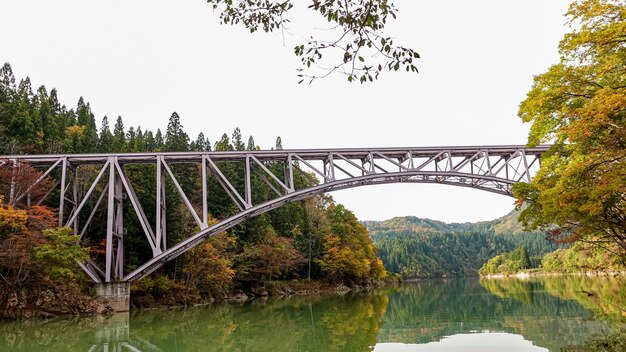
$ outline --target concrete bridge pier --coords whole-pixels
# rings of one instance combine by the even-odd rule
[[[116,312],[128,312],[130,304],[130,282],[111,282],[107,283],[100,283],[96,285],[96,297],[99,302],[112,308]]]

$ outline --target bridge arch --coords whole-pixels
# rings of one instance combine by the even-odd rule
[[[340,180],[318,185],[313,187],[293,192],[263,203],[254,206],[204,229],[186,239],[153,258],[124,277],[122,281],[133,281],[146,276],[166,263],[172,260],[216,234],[226,231],[246,220],[278,208],[288,203],[297,201],[334,191],[370,185],[397,183],[434,183],[473,188],[504,195],[510,196],[510,186],[515,182],[502,180],[495,177],[483,175],[479,176],[472,176],[460,173],[424,172],[414,172],[394,173],[382,176],[378,175],[369,175],[347,180]],[[486,187],[474,186],[470,183],[450,181],[449,178],[477,181],[486,181],[498,184],[500,190]]]
[[[395,183],[434,183],[473,188],[494,193],[511,196],[511,186],[518,182],[529,182],[538,167],[541,155],[548,150],[549,146],[530,148],[523,146],[479,146],[473,147],[371,148],[222,152],[113,154],[9,156],[0,157],[0,166],[15,167],[23,162],[46,170],[30,187],[21,191],[11,188],[10,201],[16,202],[28,196],[30,188],[54,170],[61,169],[58,185],[60,194],[59,225],[71,226],[77,234],[83,234],[101,202],[107,206],[106,260],[104,269],[92,261],[80,264],[95,282],[127,282],[140,279],[209,238],[246,220],[295,201],[338,190],[371,185]],[[114,248],[123,248],[123,214],[122,201],[125,197],[129,200],[153,252],[153,257],[130,273],[124,273],[124,252]],[[200,230],[172,247],[166,248],[165,198],[165,177],[169,177]],[[157,213],[153,223],[148,219],[123,167],[133,164],[155,164]],[[209,227],[207,216],[208,203],[206,186],[208,177],[214,177],[241,211]],[[202,182],[202,214],[198,214],[169,166],[176,163],[191,163],[200,166]],[[253,204],[251,178],[252,173],[258,174],[269,188],[276,192],[276,197],[259,204]],[[85,194],[79,195],[77,191],[78,169],[86,165],[100,166],[100,170]],[[232,185],[236,182],[221,171],[220,163],[239,162],[243,169],[243,191]],[[86,204],[99,187],[103,189],[86,223],[80,225],[78,219]],[[296,171],[312,179],[314,186],[297,190],[293,179]],[[271,170],[270,165],[281,165],[284,175]],[[66,193],[71,186],[72,191],[69,195],[70,205],[66,204]]]

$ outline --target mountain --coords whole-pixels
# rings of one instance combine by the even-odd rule
[[[508,214],[495,220],[472,223],[448,223],[411,216],[397,217],[383,221],[363,221],[371,236],[387,269],[400,274],[405,278],[426,277],[446,277],[475,276],[482,265],[495,255],[511,251],[520,246],[524,246],[534,261],[556,248],[552,243],[546,240],[543,232],[526,232],[517,220],[519,212],[513,211]]]

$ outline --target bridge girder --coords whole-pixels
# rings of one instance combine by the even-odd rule
[[[55,155],[26,155],[0,156],[0,168],[12,168],[17,171],[22,163],[42,170],[43,174],[24,189],[20,189],[12,181],[9,202],[15,204],[40,204],[53,192],[54,188],[38,199],[31,199],[30,190],[45,178],[54,176],[59,200],[59,226],[70,226],[76,235],[84,236],[101,205],[106,206],[106,250],[104,264],[92,260],[79,264],[95,282],[132,281],[142,278],[210,237],[242,222],[288,203],[331,191],[369,185],[395,183],[435,183],[468,187],[510,196],[512,185],[518,182],[530,182],[534,173],[538,168],[541,155],[548,150],[549,146],[530,148],[523,146],[478,146],[474,147],[372,148],[212,152]],[[154,257],[130,273],[124,273],[124,219],[124,202],[129,202]],[[170,181],[200,231],[168,248],[165,196],[167,192],[165,183]],[[148,218],[126,170],[128,165],[153,165],[156,182],[154,193],[156,215]],[[238,208],[238,213],[213,225],[208,222],[208,196],[207,183],[210,178],[214,179]],[[174,164],[196,164],[201,185],[201,201],[194,205],[173,169]],[[255,204],[256,189],[252,186],[252,175],[262,181],[266,188],[276,195]],[[313,187],[296,190],[295,175],[311,178]],[[244,175],[233,175],[222,172],[226,164],[238,164]],[[81,179],[82,173],[91,175],[90,180]]]

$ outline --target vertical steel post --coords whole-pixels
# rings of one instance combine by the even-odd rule
[[[67,158],[63,158],[62,164],[61,181],[59,199],[60,197],[59,204],[59,227],[63,226],[64,211],[65,199],[66,184],[67,170]]]
[[[109,173],[108,192],[107,215],[106,249],[105,270],[105,282],[111,282],[112,268],[113,237],[115,212],[114,214],[115,192],[115,157],[109,157]]]
[[[156,182],[156,223],[155,246],[161,246],[162,251],[166,251],[166,214],[165,191],[165,180],[163,170],[163,157],[159,155],[157,157],[157,165],[156,169],[157,173]]]
[[[75,167],[73,170],[72,198],[73,202],[73,211],[71,212],[75,212],[79,211],[78,206],[79,203],[78,198],[78,167]],[[71,225],[73,229],[74,235],[78,235],[80,232],[79,233],[78,223],[79,225],[78,218],[78,214],[75,214],[73,222]]]
[[[244,181],[245,185],[244,195],[245,197],[245,201],[247,205],[246,207],[251,206],[252,204],[251,183],[250,156],[246,154],[245,161],[245,171],[244,169],[245,177]]]
[[[155,238],[155,245],[160,247],[161,243],[162,230],[161,221],[162,202],[161,199],[162,194],[161,190],[162,178],[162,169],[161,156],[157,156],[156,159],[156,203]]]
[[[520,152],[523,159],[523,161],[525,169],[525,175],[527,179],[528,184],[529,183],[531,182],[531,178],[530,171],[528,163],[526,156],[526,154],[524,150],[521,150]]]
[[[334,166],[333,156],[331,152],[326,159],[325,158],[323,162],[324,178],[325,178],[324,182],[334,181],[335,179]]]
[[[124,248],[124,235],[123,210],[123,185],[121,180],[121,176],[117,172],[115,179],[115,201],[116,205],[115,214],[115,231],[117,247],[116,252],[116,257],[114,277],[115,281],[117,281],[123,277]]]
[[[10,190],[9,200],[9,204],[14,204],[16,197],[16,184],[15,180],[17,169],[17,160],[14,159],[12,163],[12,172]]]
[[[205,227],[208,227],[208,216],[207,183],[207,171],[206,158],[202,155],[202,175],[201,173],[202,181],[202,205],[203,213],[202,220]],[[158,246],[158,239],[157,244]]]
[[[287,159],[285,167],[285,183],[289,188],[289,192],[294,192],[295,190],[294,180],[293,169],[293,162],[291,154],[287,155]]]

